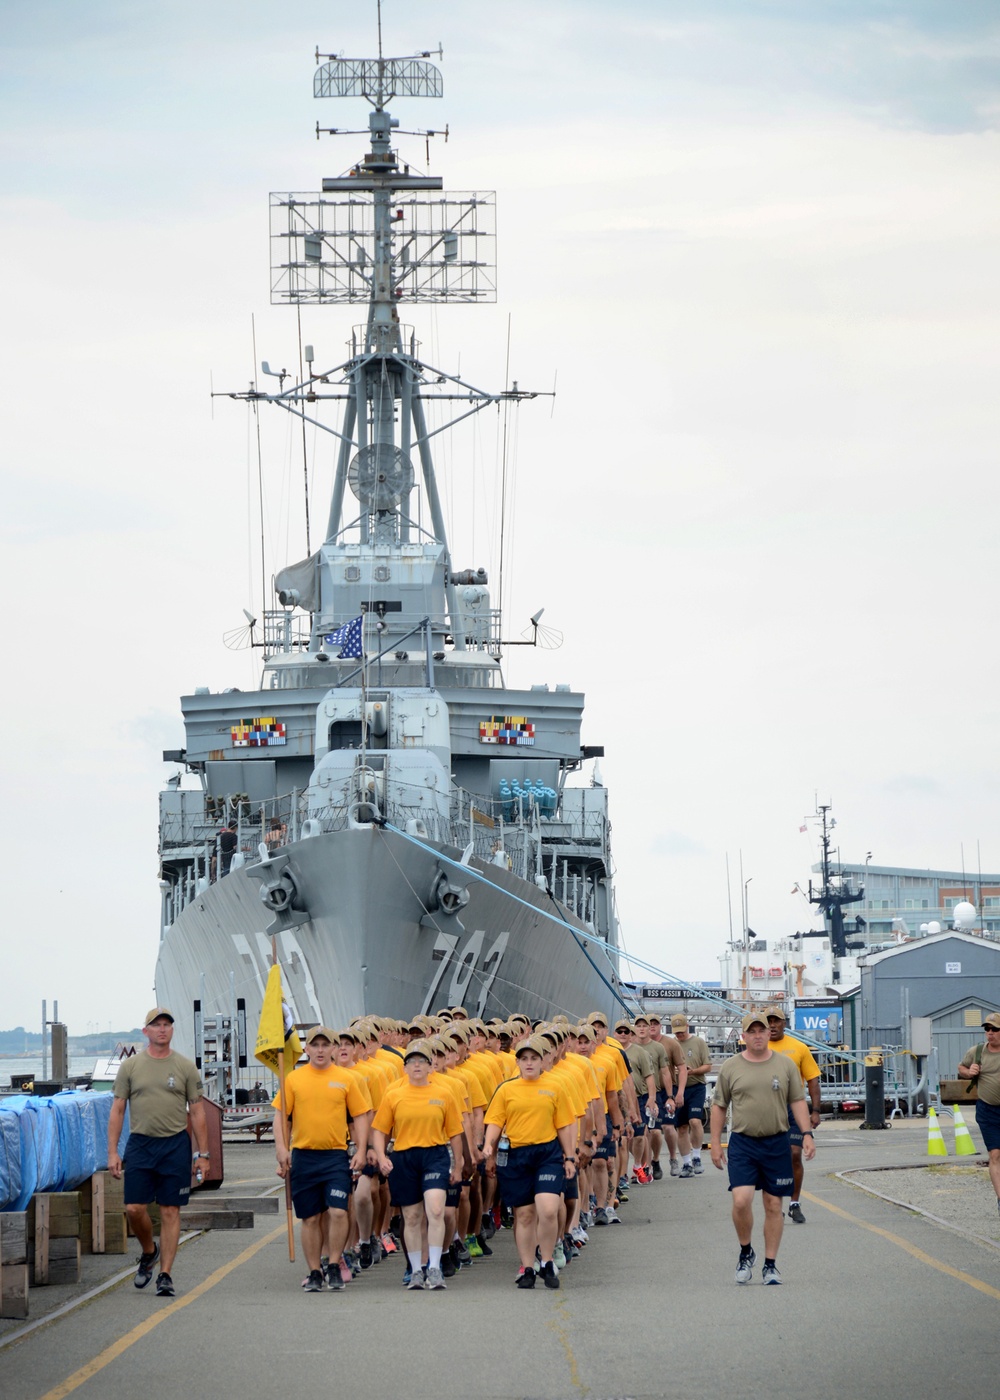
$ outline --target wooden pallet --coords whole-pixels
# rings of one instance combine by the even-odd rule
[[[28,1317],[27,1212],[2,1212],[0,1216],[0,1318],[11,1319],[22,1319]]]
[[[81,1262],[80,1233],[81,1223],[80,1194],[75,1192],[36,1193],[29,1202],[27,1214],[27,1256],[29,1283],[34,1286],[79,1282]]]
[[[80,1246],[84,1253],[103,1254],[125,1254],[128,1249],[128,1233],[124,1205],[124,1184],[122,1178],[116,1179],[107,1171],[100,1171],[89,1178],[79,1188],[81,1216]]]

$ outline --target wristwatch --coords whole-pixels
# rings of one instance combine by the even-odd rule
[[[194,1154],[195,1158],[199,1158],[210,1159],[210,1153],[198,1151]]]

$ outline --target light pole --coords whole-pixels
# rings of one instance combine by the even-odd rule
[[[745,880],[743,888],[744,943],[746,974],[745,986],[746,994],[746,1004],[749,1008],[750,1000],[749,924],[748,915],[748,887],[752,880],[752,876]]]

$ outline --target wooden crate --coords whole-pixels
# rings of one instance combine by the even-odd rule
[[[81,1213],[80,1243],[83,1253],[106,1254],[122,1254],[127,1252],[128,1231],[124,1205],[124,1186],[122,1178],[116,1179],[107,1170],[93,1174],[79,1189]]]
[[[80,1232],[81,1224],[80,1197],[78,1192],[36,1193],[29,1203],[27,1214],[27,1256],[29,1283],[37,1286],[52,1283],[77,1282],[80,1276]]]
[[[943,1108],[949,1108],[956,1104],[964,1111],[966,1105],[975,1105],[978,1099],[977,1085],[975,1081],[959,1079],[940,1081],[940,1103]]]
[[[21,1319],[28,1317],[27,1212],[1,1212],[0,1217],[0,1318]]]

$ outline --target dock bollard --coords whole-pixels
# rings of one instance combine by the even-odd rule
[[[947,1157],[947,1147],[940,1126],[935,1109],[931,1106],[928,1111],[928,1156],[933,1157]]]
[[[865,1057],[865,1118],[862,1128],[867,1130],[887,1129],[889,1125],[885,1118],[884,1066],[881,1051],[873,1048]]]

